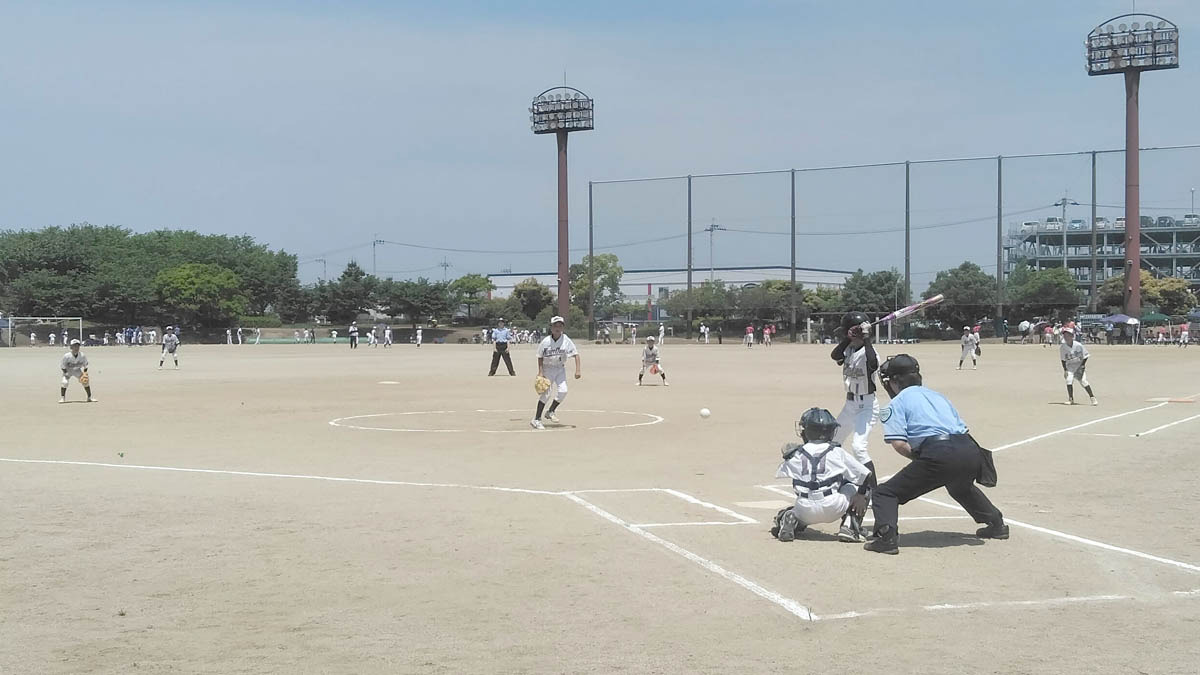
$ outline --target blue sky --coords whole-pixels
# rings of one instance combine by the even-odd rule
[[[0,228],[31,228],[85,221],[148,230],[168,226],[252,236],[310,259],[324,253],[332,276],[352,257],[370,267],[372,239],[512,253],[456,253],[383,245],[377,249],[380,274],[441,276],[443,255],[452,264],[449,273],[552,270],[555,246],[554,141],[530,133],[527,109],[531,96],[563,79],[596,97],[596,131],[571,136],[572,245],[586,245],[588,180],[1118,147],[1124,142],[1121,78],[1085,75],[1082,40],[1096,23],[1130,10],[1130,1],[1053,2],[612,2],[598,3],[216,2],[0,2]],[[848,234],[903,224],[903,168],[801,174],[797,188],[800,230],[849,233],[802,238],[799,265],[840,268],[902,266],[900,234]],[[1200,143],[1195,111],[1200,108],[1190,37],[1200,26],[1200,3],[1171,0],[1137,5],[1181,25],[1182,68],[1144,76],[1142,102],[1142,145]],[[595,187],[596,245],[622,244],[683,233],[686,214],[683,183],[669,182]],[[913,167],[913,224],[920,227],[995,215],[995,161]],[[734,229],[782,232],[788,228],[787,176],[696,180],[692,227],[718,222]],[[1086,157],[1009,161],[1005,169],[1005,223],[1055,213],[1045,207],[1064,193],[1088,202],[1090,167]],[[994,264],[994,222],[914,232],[913,270],[918,288],[938,270],[967,259]],[[1177,215],[1188,207],[1190,187],[1200,186],[1200,150],[1145,154],[1142,208]],[[729,231],[716,234],[716,265],[788,263],[787,237]],[[681,239],[616,248],[627,268],[682,265],[687,255]],[[1100,160],[1100,204],[1121,204],[1122,159],[1111,155]],[[695,241],[695,265],[708,267],[707,234]],[[320,263],[300,268],[306,282],[321,274]]]

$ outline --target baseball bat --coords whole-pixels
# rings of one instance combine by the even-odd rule
[[[872,325],[886,322],[890,322],[905,317],[932,306],[941,303],[944,299],[942,293],[922,301],[897,310],[875,321]]]

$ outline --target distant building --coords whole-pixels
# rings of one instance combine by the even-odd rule
[[[1028,221],[1010,226],[1005,248],[1006,258],[1005,273],[1009,275],[1022,260],[1036,271],[1065,266],[1075,280],[1086,305],[1090,294],[1093,232],[1096,240],[1096,282],[1098,286],[1111,277],[1123,274],[1124,256],[1124,223],[1122,217],[1113,222],[1099,217],[1093,225],[1084,220],[1071,220],[1068,224],[1056,217],[1041,221]],[[1194,290],[1200,290],[1200,215],[1188,214],[1182,218],[1141,216],[1141,265],[1156,277],[1176,277],[1186,279]]]
[[[654,310],[671,292],[687,289],[687,270],[683,268],[673,269],[627,269],[623,272],[620,288],[627,302],[655,305]],[[716,267],[712,275],[730,287],[752,287],[769,280],[790,281],[791,266],[751,266],[747,267]],[[505,298],[511,295],[514,286],[530,277],[554,290],[557,286],[557,274],[552,272],[505,273],[487,275],[496,288],[489,297]],[[843,270],[834,270],[796,267],[796,281],[806,289],[829,288],[840,289],[852,272]],[[693,288],[709,279],[709,268],[692,268]],[[660,316],[655,310],[654,317]]]

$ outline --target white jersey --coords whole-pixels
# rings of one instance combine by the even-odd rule
[[[648,366],[654,364],[659,363],[659,350],[657,346],[653,347],[646,346],[643,351],[642,359],[644,364]]]
[[[1060,345],[1060,361],[1065,362],[1067,371],[1076,371],[1090,355],[1083,343],[1076,341],[1069,345],[1064,342]]]
[[[969,350],[973,350],[975,346],[979,343],[979,338],[977,334],[973,333],[967,333],[962,336],[960,341],[964,351]]]
[[[817,500],[835,493],[845,482],[861,486],[870,473],[869,469],[839,446],[824,442],[811,442],[800,445],[791,443],[783,445],[784,458],[775,477],[791,479],[798,496],[802,498]]]
[[[571,339],[564,333],[556,341],[551,334],[546,336],[539,345],[537,353],[538,358],[542,360],[543,370],[565,370],[567,359],[578,355],[577,348]]]
[[[69,350],[63,357],[60,364],[60,368],[69,374],[78,375],[83,369],[88,367],[88,358],[81,352],[77,355],[73,355]]]
[[[844,353],[845,359],[842,364],[843,370],[843,382],[847,393],[859,395],[873,393],[873,371],[868,364],[868,356],[872,355],[866,344],[855,351],[852,347],[847,347]]]
[[[163,335],[162,342],[163,351],[169,353],[175,353],[179,344],[179,338],[172,333],[169,332]]]

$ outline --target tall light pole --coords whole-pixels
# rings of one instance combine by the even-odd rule
[[[728,229],[720,225],[715,223],[715,218],[711,225],[703,229],[710,234],[710,283],[714,281],[715,276],[714,273],[715,269],[714,264],[713,245],[714,235],[715,231]]]
[[[1195,207],[1194,203],[1195,193],[1195,188],[1190,188],[1191,196],[1191,207],[1190,211],[1193,215],[1195,212]]]
[[[570,304],[569,287],[569,270],[567,148],[569,132],[593,130],[594,101],[584,93],[571,87],[562,86],[547,89],[535,97],[529,110],[532,131],[536,134],[556,134],[557,140],[558,238],[557,286],[559,315],[567,318]]]
[[[1064,270],[1068,270],[1067,249],[1067,242],[1068,230],[1066,216],[1066,209],[1068,205],[1079,205],[1079,203],[1069,199],[1065,194],[1064,197],[1054,203],[1054,206],[1062,206],[1062,212],[1061,223],[1063,234],[1063,246],[1062,257]]]
[[[1087,72],[1090,76],[1123,73],[1126,93],[1125,204],[1124,278],[1125,284],[1124,313],[1133,317],[1141,316],[1140,262],[1139,105],[1140,75],[1142,71],[1179,68],[1179,36],[1177,26],[1161,17],[1147,14],[1125,14],[1103,22],[1088,34],[1086,45]]]

